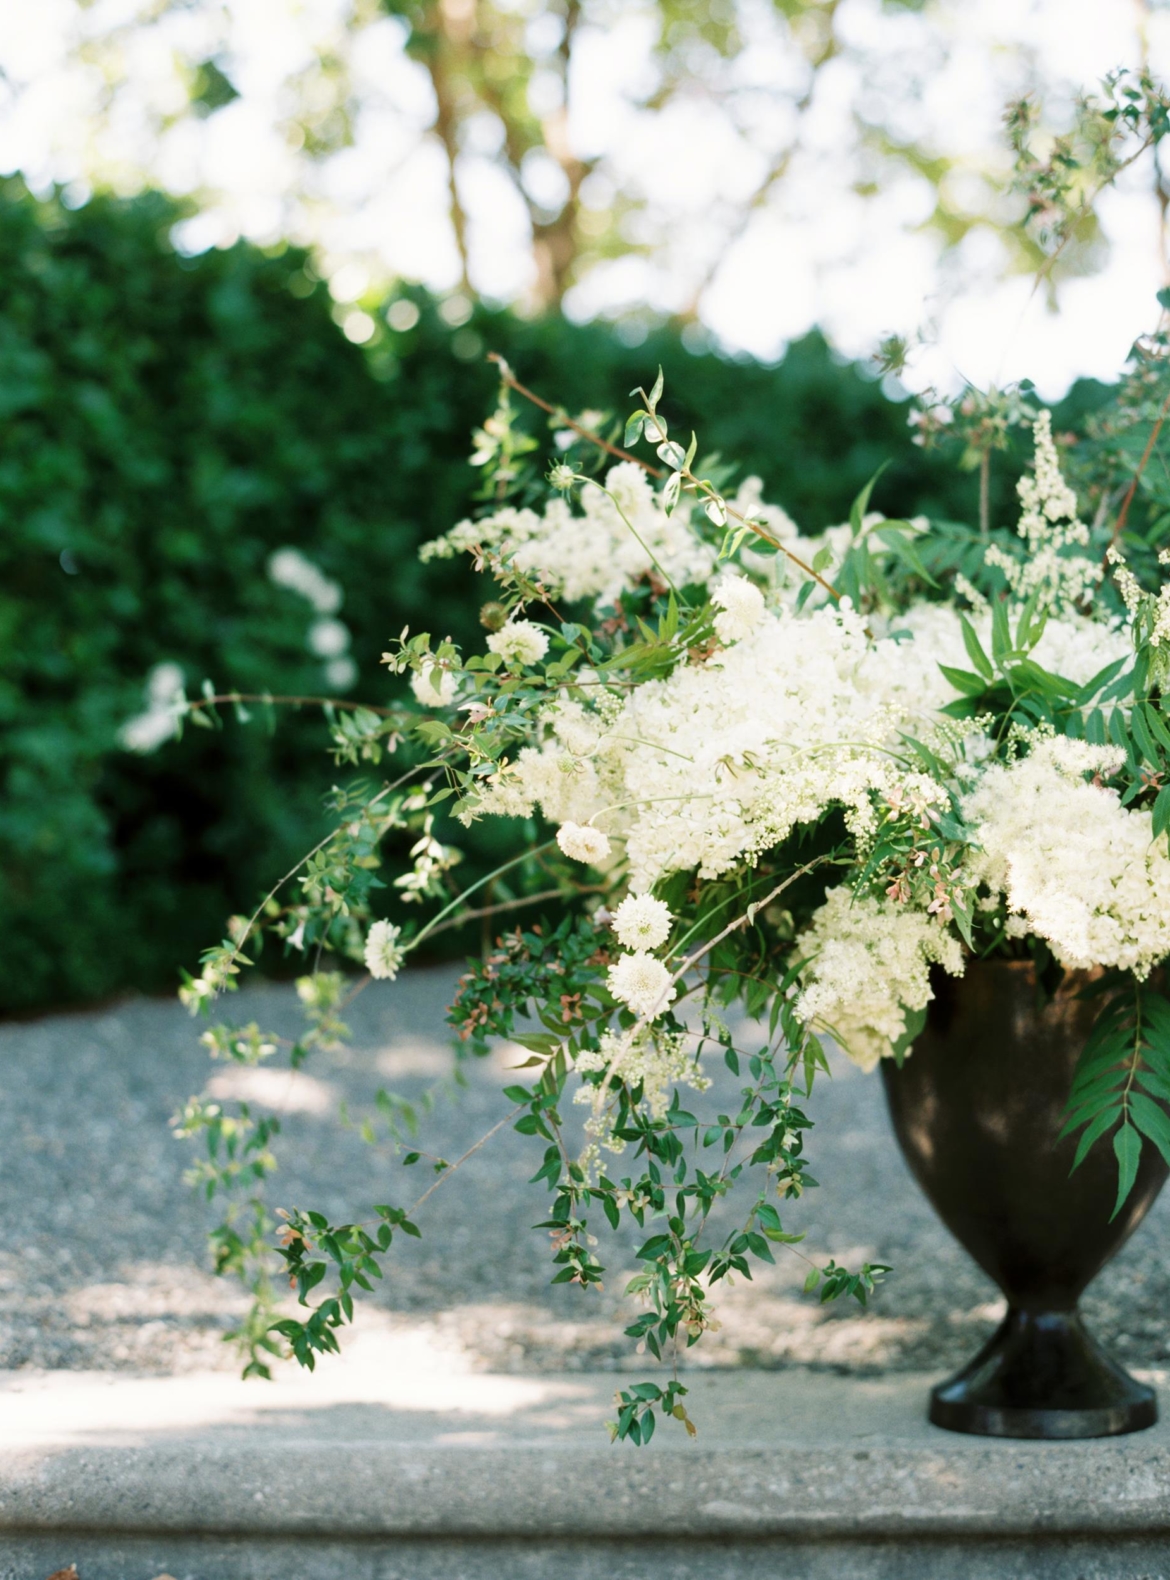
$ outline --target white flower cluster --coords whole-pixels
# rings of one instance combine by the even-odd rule
[[[653,1019],[665,1011],[677,996],[677,991],[671,980],[671,974],[667,966],[646,950],[638,950],[619,956],[609,969],[606,982],[613,995],[640,1018]]]
[[[740,575],[724,575],[711,588],[711,599],[719,610],[714,619],[715,631],[721,642],[728,644],[738,641],[747,636],[759,623],[765,612],[764,596],[755,584]]]
[[[410,680],[411,689],[417,701],[425,707],[442,708],[449,706],[455,697],[458,684],[457,677],[449,670],[435,664],[415,671]]]
[[[1029,559],[1018,561],[992,542],[985,551],[985,563],[1002,568],[1013,595],[1022,602],[1037,591],[1042,609],[1072,611],[1102,579],[1102,566],[1092,557],[1065,551],[1089,544],[1089,527],[1078,519],[1076,495],[1063,478],[1051,429],[1051,414],[1045,410],[1037,416],[1034,428],[1035,447],[1034,476],[1024,476],[1017,485],[1022,511],[1017,530],[1029,550]]]
[[[569,600],[592,599],[600,606],[611,605],[622,592],[656,569],[679,586],[707,581],[715,565],[715,551],[698,537],[689,522],[689,506],[682,505],[668,517],[648,475],[633,462],[620,462],[608,471],[604,488],[588,481],[580,487],[580,515],[564,497],[552,500],[541,515],[532,510],[507,508],[485,518],[461,522],[446,535],[424,546],[423,559],[452,557],[456,552],[489,549],[501,554],[520,571],[539,580],[555,594]]]
[[[964,805],[981,849],[972,852],[971,873],[1005,901],[1011,932],[1034,934],[1046,940],[1061,963],[1068,967],[1117,966],[1143,976],[1170,953],[1170,865],[1165,836],[1153,841],[1151,812],[1123,807],[1115,793],[1094,779],[1118,765],[1118,750],[1060,737],[1039,741],[1028,755],[1011,764],[991,764]]]
[[[294,546],[274,551],[268,561],[268,576],[273,583],[296,593],[308,602],[318,617],[310,626],[306,641],[310,652],[325,661],[325,672],[328,683],[337,690],[347,690],[357,679],[357,667],[349,653],[351,634],[347,625],[336,617],[343,600],[343,591],[338,583],[324,575],[318,567]]]
[[[146,707],[144,711],[126,721],[118,730],[118,741],[125,749],[143,754],[150,753],[178,734],[180,718],[185,708],[184,675],[182,668],[177,663],[165,662],[154,666],[148,674],[146,685]]]
[[[781,840],[797,823],[812,821],[832,802],[843,802],[860,821],[869,816],[869,790],[886,784],[892,774],[887,749],[902,729],[954,695],[938,671],[933,643],[870,642],[857,615],[825,610],[806,616],[764,614],[750,633],[703,664],[683,666],[666,680],[641,684],[622,702],[611,698],[596,706],[564,701],[549,708],[544,746],[526,748],[483,801],[482,811],[527,816],[536,804],[562,828],[559,841],[566,854],[593,862],[603,834],[591,828],[586,849],[576,830],[592,821],[624,839],[633,890],[644,893],[669,871],[697,868],[703,877],[716,876]],[[962,636],[952,615],[947,657],[962,662]]]
[[[395,979],[406,957],[406,952],[399,942],[401,928],[385,920],[377,920],[371,926],[367,935],[364,952],[365,963],[372,977],[387,980]]]
[[[610,843],[604,832],[587,824],[583,826],[567,820],[557,832],[557,842],[563,853],[571,859],[594,865],[610,854]]]
[[[523,667],[535,665],[543,659],[549,648],[549,637],[534,623],[523,619],[509,621],[498,630],[487,637],[488,649],[503,658],[506,663]]]
[[[642,1084],[642,1104],[654,1118],[661,1118],[667,1110],[672,1085],[680,1082],[697,1091],[706,1091],[712,1082],[703,1073],[698,1058],[686,1048],[686,1034],[646,1026],[635,1034],[606,1032],[601,1038],[599,1050],[578,1053],[575,1066],[579,1073],[608,1072],[631,1087]],[[604,1088],[585,1083],[574,1096],[574,1103],[592,1105],[593,1113],[584,1126],[591,1143],[582,1162],[587,1167],[595,1158],[598,1143],[616,1154],[624,1150],[625,1142],[613,1135],[611,1118],[605,1112],[606,1094]]]
[[[670,934],[674,919],[668,905],[652,896],[630,894],[618,905],[612,920],[613,931],[623,946],[633,950],[653,950],[665,943]]]
[[[929,981],[929,965],[937,963],[954,976],[963,974],[964,959],[959,941],[951,932],[936,925],[926,913],[870,896],[855,896],[846,885],[828,892],[809,929],[796,940],[796,955],[812,958],[796,1008],[799,1017],[829,1032],[860,1068],[870,1071],[907,1031],[907,1011],[922,1010],[934,996]]]
[[[751,632],[702,664],[682,666],[667,680],[644,683],[621,700],[607,696],[597,705],[565,700],[548,706],[543,745],[524,748],[485,795],[480,811],[527,817],[536,805],[561,828],[557,840],[567,856],[594,864],[610,853],[611,838],[623,840],[634,892],[646,892],[671,871],[697,869],[701,877],[716,877],[779,842],[798,824],[815,821],[832,803],[846,807],[854,832],[864,833],[872,818],[871,793],[911,787],[906,770],[890,754],[901,747],[900,732],[929,733],[953,692],[938,663],[965,669],[968,663],[957,613],[945,605],[922,605],[900,618],[890,635],[873,641],[856,613],[827,609],[801,614],[764,612]],[[1084,681],[1127,648],[1126,637],[1077,618],[1050,621],[1035,657],[1075,681]],[[918,787],[932,800],[941,792],[925,778]]]

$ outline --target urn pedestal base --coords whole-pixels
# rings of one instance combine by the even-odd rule
[[[1113,1436],[1142,1430],[1156,1423],[1158,1411],[1154,1390],[1131,1377],[1088,1334],[1077,1311],[1034,1313],[1013,1309],[979,1354],[958,1373],[930,1392],[929,1421],[948,1430],[997,1437],[1060,1440]]]

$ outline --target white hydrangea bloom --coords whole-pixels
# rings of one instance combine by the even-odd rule
[[[612,926],[615,934],[624,947],[634,950],[653,950],[665,943],[670,933],[674,918],[668,906],[662,901],[648,894],[636,895],[630,894],[619,904],[613,916]]]
[[[607,983],[615,998],[624,1003],[638,1016],[652,1018],[662,1013],[676,997],[676,989],[671,981],[671,975],[665,964],[650,953],[642,950],[620,956],[610,967],[607,976]]]
[[[411,689],[416,699],[425,707],[440,708],[449,706],[453,700],[457,689],[457,678],[451,671],[432,666],[413,673],[410,681]]]
[[[872,1069],[907,1031],[906,1011],[922,1010],[933,997],[929,979],[930,964],[938,963],[952,975],[962,975],[965,963],[959,940],[925,913],[878,898],[854,895],[846,885],[827,892],[825,904],[815,913],[810,927],[795,943],[798,957],[812,956],[796,1006],[799,1017],[828,1031],[853,1061],[864,1070]]]
[[[1143,976],[1170,953],[1170,865],[1165,836],[1153,841],[1151,812],[1123,807],[1113,791],[1084,777],[1104,773],[1117,766],[1118,750],[1058,737],[1038,742],[1029,755],[1011,764],[991,764],[964,805],[980,846],[969,863],[972,876],[1003,896],[1019,936],[1028,931],[1045,939],[1066,967],[1117,966]]]
[[[487,637],[488,648],[509,663],[530,666],[540,662],[548,651],[549,641],[548,635],[532,622],[525,620],[512,620]]]
[[[405,959],[405,951],[399,943],[401,928],[385,920],[377,920],[371,926],[367,935],[364,953],[365,963],[371,975],[376,979],[387,980],[395,979]]]
[[[571,859],[594,865],[610,854],[610,842],[604,832],[594,827],[566,821],[557,832],[557,842],[563,853]]]
[[[764,598],[759,588],[745,577],[729,574],[720,578],[711,588],[711,598],[720,611],[714,618],[714,628],[721,642],[730,644],[747,636],[759,623],[764,613]]]

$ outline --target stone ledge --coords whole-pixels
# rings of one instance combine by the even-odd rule
[[[926,1378],[905,1375],[868,1380],[802,1372],[701,1374],[690,1379],[699,1441],[660,1434],[646,1451],[607,1443],[603,1428],[616,1378],[449,1376],[404,1397],[386,1375],[340,1367],[311,1379],[247,1386],[226,1375],[147,1379],[50,1374],[39,1379],[12,1374],[0,1388],[0,1529],[15,1533],[338,1540],[637,1541],[690,1539],[730,1544],[992,1538],[1165,1537],[1170,1550],[1170,1431],[1164,1425],[1130,1437],[1071,1444],[990,1441],[941,1433],[924,1422]]]

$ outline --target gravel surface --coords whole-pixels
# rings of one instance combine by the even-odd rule
[[[0,1193],[8,1226],[0,1256],[0,1366],[175,1371],[237,1362],[221,1338],[243,1304],[234,1286],[207,1272],[207,1209],[182,1180],[192,1151],[171,1137],[167,1120],[210,1074],[196,1025],[172,1002],[133,1001],[105,1010],[0,1027]],[[885,1115],[880,1083],[842,1062],[814,1096],[813,1170],[821,1186],[785,1215],[786,1226],[807,1229],[809,1254],[886,1261],[895,1268],[866,1313],[853,1304],[822,1308],[799,1293],[806,1265],[793,1255],[720,1297],[721,1330],[703,1340],[691,1363],[776,1368],[796,1364],[857,1373],[956,1366],[989,1334],[1000,1309],[996,1290],[936,1221],[900,1159]],[[604,1293],[549,1287],[548,1241],[529,1227],[544,1215],[544,1190],[525,1183],[539,1165],[541,1144],[504,1130],[434,1194],[419,1219],[425,1236],[397,1251],[365,1321],[418,1329],[488,1369],[541,1371],[643,1367],[620,1332],[633,1240],[605,1235],[599,1253],[609,1269]],[[369,988],[351,1009],[352,1047],[315,1058],[304,1074],[209,1067],[220,1096],[241,1096],[282,1117],[282,1168],[272,1184],[272,1201],[318,1207],[338,1218],[363,1215],[374,1201],[410,1202],[426,1185],[420,1167],[408,1172],[336,1122],[341,1101],[356,1119],[381,1085],[409,1099],[440,1089],[421,1142],[428,1150],[456,1158],[507,1110],[499,1091],[512,1049],[470,1066],[468,1089],[456,1091],[443,1015],[454,973],[435,969]],[[1089,1291],[1084,1308],[1096,1331],[1130,1366],[1170,1360],[1170,1196],[1168,1191],[1136,1237]],[[232,1018],[289,1034],[299,1025],[290,988],[248,989],[231,1003]]]

